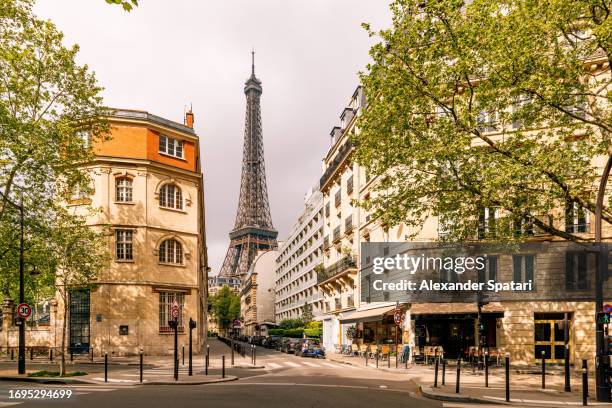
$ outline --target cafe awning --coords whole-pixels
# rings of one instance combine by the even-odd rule
[[[394,310],[397,306],[387,306],[383,307],[375,308],[364,310],[358,310],[350,312],[344,313],[340,321],[342,323],[350,323],[365,322],[382,321],[385,314]]]

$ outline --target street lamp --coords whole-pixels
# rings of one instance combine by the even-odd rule
[[[19,304],[25,303],[24,286],[24,218],[23,197],[22,195],[21,204],[17,204],[13,202],[6,196],[0,192],[6,202],[19,210],[20,220],[20,244],[19,267]],[[25,361],[25,319],[21,317],[17,317],[17,322],[19,326],[18,360],[18,374],[25,374],[26,370]]]

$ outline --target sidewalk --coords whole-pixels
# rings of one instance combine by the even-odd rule
[[[423,395],[432,399],[455,402],[471,403],[506,404],[505,397],[505,371],[503,367],[489,367],[489,386],[485,388],[485,381],[484,370],[475,370],[467,363],[461,366],[460,385],[460,393],[456,394],[456,365],[453,360],[452,365],[446,367],[445,385],[442,385],[442,365],[439,366],[438,379],[438,388],[433,387],[435,374],[434,365],[408,364],[408,369],[401,363],[395,369],[395,359],[391,358],[390,364],[385,360],[380,360],[378,370],[375,360],[369,359],[367,367],[364,358],[341,355],[331,353],[326,357],[332,361],[361,367],[365,370],[372,370],[372,375],[377,371],[387,372],[404,376],[418,384]],[[571,381],[572,392],[564,392],[564,379],[563,372],[556,369],[547,372],[546,381],[546,389],[541,390],[541,375],[510,369],[510,405],[527,406],[545,406],[549,407],[582,405],[582,377],[572,376]],[[612,406],[612,404],[600,403],[591,400],[595,394],[595,381],[593,377],[589,377],[589,397],[588,404],[595,406]]]
[[[223,356],[225,356],[225,368],[258,368],[251,363],[249,354],[243,357],[238,353],[234,352],[234,365],[231,364],[231,349],[217,340],[208,338],[209,360],[208,375],[205,374],[205,365],[206,347],[201,354],[193,354],[193,361],[192,376],[188,376],[188,359],[187,350],[183,361],[182,348],[179,348],[179,381],[174,381],[172,356],[144,356],[143,367],[143,385],[178,384],[189,384],[194,385],[230,381],[236,380],[238,377],[227,375],[222,379]],[[15,364],[15,368],[0,370],[0,381],[18,381],[44,383],[116,385],[140,385],[140,356],[112,357],[108,355],[108,382],[104,382],[104,357],[94,357],[93,361],[89,358],[75,358],[73,362],[67,361],[67,371],[74,371],[73,366],[77,364],[84,366],[91,365],[91,369],[84,369],[88,374],[84,376],[68,377],[29,377],[15,374],[17,360],[11,360]],[[54,365],[58,367],[52,371],[58,371],[59,367],[57,358],[52,362],[44,358],[26,360],[27,373],[32,373],[40,370],[42,365]],[[8,359],[3,362],[12,362]]]

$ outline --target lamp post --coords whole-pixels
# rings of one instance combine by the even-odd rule
[[[10,200],[7,196],[0,192],[0,194],[8,204],[19,210],[20,224],[20,243],[19,266],[19,304],[25,303],[24,284],[24,217],[23,194],[19,205]],[[25,374],[26,370],[25,359],[26,361],[25,342],[25,319],[17,316],[17,322],[19,326],[18,353],[18,374]]]

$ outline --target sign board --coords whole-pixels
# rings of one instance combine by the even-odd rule
[[[403,323],[404,319],[404,315],[401,310],[401,309],[398,304],[395,310],[394,315],[394,321],[396,325],[401,327]]]
[[[32,311],[31,306],[25,303],[22,303],[17,306],[17,313],[19,317],[24,318],[28,318],[31,314]]]
[[[610,304],[604,304],[603,307],[603,312],[607,314],[612,314],[612,305]]]
[[[241,321],[237,319],[233,321],[233,327],[236,328],[240,328],[241,326]]]
[[[180,315],[180,307],[176,301],[174,301],[171,307],[171,317],[174,319],[178,319]]]

